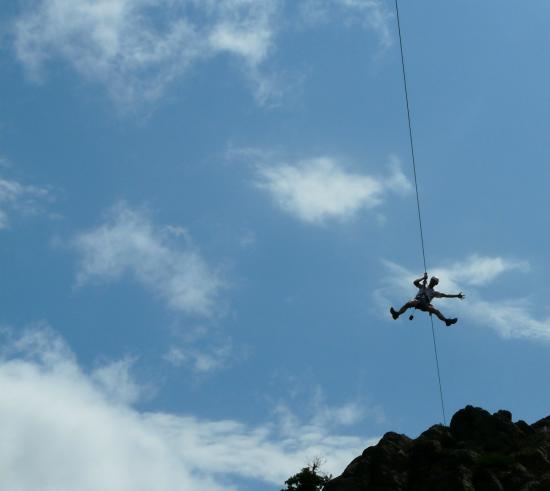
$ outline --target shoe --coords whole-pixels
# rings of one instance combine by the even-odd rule
[[[393,309],[395,308],[391,307],[390,308],[390,312],[394,320],[396,320],[399,316],[398,312]]]
[[[452,318],[454,319],[446,319],[445,322],[446,326],[450,326],[456,323],[458,319],[456,318]]]

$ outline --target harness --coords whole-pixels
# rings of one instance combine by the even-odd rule
[[[419,291],[415,297],[415,300],[420,303],[417,305],[416,309],[425,311],[431,304],[431,302],[434,297],[434,290],[425,286],[420,286]]]

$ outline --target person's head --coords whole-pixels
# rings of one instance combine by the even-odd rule
[[[430,278],[429,287],[432,288],[438,285],[439,281],[440,280],[436,277],[434,276]]]

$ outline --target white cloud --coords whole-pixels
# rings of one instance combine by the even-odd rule
[[[519,261],[511,260],[500,257],[484,257],[477,255],[472,255],[464,261],[454,263],[444,268],[440,268],[436,273],[449,280],[455,282],[468,285],[479,286],[487,284],[493,281],[499,276],[504,273],[516,270],[525,272],[529,270],[529,264],[524,261]]]
[[[387,2],[383,2],[379,0],[335,0],[344,7],[354,11],[352,15],[362,14],[364,21],[370,27],[378,34],[379,38],[380,47],[385,50],[391,47],[393,43],[392,28],[392,23],[394,19],[393,14],[387,7]]]
[[[358,404],[353,402],[334,407],[322,407],[316,417],[315,421],[321,424],[325,424],[330,421],[335,421],[344,426],[356,424],[364,417],[364,409]]]
[[[137,402],[142,396],[144,391],[143,388],[136,384],[131,374],[131,370],[136,360],[130,356],[125,358],[101,365],[94,370],[91,375],[91,379],[100,386],[101,390],[115,400],[125,403],[131,404]]]
[[[209,3],[217,9],[217,22],[213,25],[209,35],[209,44],[214,51],[226,52],[240,56],[248,63],[252,65],[259,64],[265,60],[273,46],[274,28],[273,24],[277,15],[280,2],[272,0],[260,2],[256,0],[224,0]]]
[[[496,257],[473,255],[464,260],[455,262],[447,266],[436,267],[430,272],[440,278],[439,289],[447,293],[457,293],[464,290],[468,297],[463,301],[454,300],[452,305],[442,306],[443,313],[450,309],[471,323],[494,329],[497,333],[506,338],[525,338],[550,340],[550,317],[538,319],[533,312],[533,306],[527,297],[496,300],[486,300],[479,288],[495,282],[502,274],[516,271],[525,273],[530,267],[528,262]],[[385,285],[375,293],[380,305],[386,307],[393,300],[400,305],[413,295],[412,281],[420,275],[392,262],[384,261],[389,273],[385,280]]]
[[[44,212],[46,203],[52,200],[52,196],[50,192],[47,188],[23,184],[17,181],[3,178],[0,177],[0,229],[4,229],[10,227],[10,215],[14,214],[27,215],[36,215]]]
[[[528,338],[538,340],[550,341],[550,317],[537,319],[533,313],[533,306],[528,299],[523,298],[518,300],[514,299],[499,301],[486,301],[482,299],[475,301],[471,312],[469,313],[471,320],[476,319],[478,323],[491,326],[505,338]]]
[[[282,401],[275,402],[275,412],[279,419],[279,424],[284,434],[296,434],[299,426],[307,426],[313,428],[327,428],[352,427],[365,420],[373,421],[379,424],[384,423],[386,419],[383,409],[379,406],[359,399],[349,400],[341,404],[333,405],[328,403],[326,395],[322,387],[309,381],[302,385],[305,381],[293,376],[285,378],[284,386],[288,391],[288,397],[293,401],[293,405],[298,406],[307,417],[300,419],[295,415],[286,402]]]
[[[335,424],[345,426],[354,425],[363,419],[366,415],[366,409],[356,401],[348,402],[338,406],[331,406],[327,404],[325,395],[321,387],[316,386],[312,402],[313,410],[313,416],[312,421],[317,425],[322,427],[326,425]]]
[[[317,24],[330,22],[334,22],[334,18],[343,18],[343,21],[348,24],[361,24],[372,30],[377,35],[380,50],[384,51],[390,48],[393,44],[392,25],[395,21],[393,12],[386,2],[379,0],[303,0],[300,4],[300,8],[302,17],[305,22],[311,24]]]
[[[171,309],[191,314],[208,316],[215,313],[220,290],[223,284],[218,274],[210,267],[197,250],[188,244],[181,244],[173,241],[171,229],[156,228],[145,211],[133,209],[124,204],[119,204],[110,211],[104,223],[92,230],[79,234],[72,243],[80,255],[80,266],[78,274],[78,281],[81,286],[93,280],[104,281],[115,280],[125,274],[130,274],[139,282],[166,302]]]
[[[275,21],[279,0],[267,0],[260,2],[256,0],[161,0],[157,2],[150,0],[34,0],[15,23],[15,47],[17,56],[34,78],[40,78],[45,64],[51,60],[60,59],[66,62],[85,78],[103,84],[115,101],[124,104],[156,100],[167,85],[197,62],[225,53],[236,57],[244,62],[252,77],[262,83],[259,67],[272,48],[276,25]]]
[[[259,178],[257,185],[268,192],[279,207],[303,221],[316,224],[321,224],[330,219],[347,219],[353,217],[362,209],[371,209],[381,204],[389,191],[400,193],[409,192],[411,185],[394,160],[389,177],[380,177],[350,172],[336,159],[328,157],[320,157],[300,161],[294,164],[262,165],[258,169]]]
[[[190,369],[193,374],[200,377],[212,374],[230,366],[236,361],[240,362],[247,358],[248,354],[246,349],[240,348],[236,350],[231,338],[224,336],[208,327],[202,325],[192,326],[185,324],[185,330],[176,325],[171,328],[174,337],[162,357],[164,361],[173,367]]]
[[[237,489],[230,484],[236,477],[261,481],[277,486],[315,456],[327,457],[327,472],[340,472],[352,457],[374,441],[335,434],[327,426],[301,422],[289,416],[286,431],[275,422],[253,427],[234,420],[209,421],[190,416],[157,412],[141,412],[119,399],[115,399],[78,366],[73,355],[63,342],[50,331],[40,329],[26,333],[6,349],[0,360],[0,383],[2,390],[0,401],[0,429],[3,443],[0,447],[0,488],[21,491],[52,489],[58,491],[127,491],[172,491],[176,489],[210,491]]]
[[[284,88],[275,75],[269,75],[264,66],[276,46],[276,37],[285,24],[281,20],[282,8],[292,0],[30,0],[27,7],[16,20],[14,28],[15,50],[17,57],[35,80],[42,78],[47,62],[62,60],[87,80],[97,82],[105,86],[112,99],[122,105],[131,105],[159,99],[168,84],[188,71],[191,67],[220,55],[227,55],[241,62],[246,76],[251,82],[257,101],[267,103],[280,95]],[[330,5],[344,21],[359,20],[377,33],[382,48],[392,45],[387,12],[382,3],[374,0],[317,0],[304,10],[310,17]]]
[[[190,366],[194,372],[202,374],[214,372],[226,367],[231,362],[233,355],[232,344],[226,343],[207,349],[200,349],[196,347],[181,345],[175,345],[171,346],[164,356],[165,360],[175,367],[180,367],[185,365]]]

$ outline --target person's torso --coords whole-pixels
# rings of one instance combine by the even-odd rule
[[[421,286],[415,298],[415,299],[427,304],[430,304],[435,295],[435,293],[434,289],[427,286]]]

